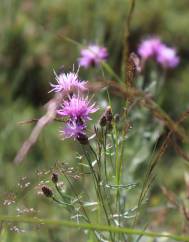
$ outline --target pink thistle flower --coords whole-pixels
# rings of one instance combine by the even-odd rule
[[[145,40],[140,44],[138,49],[138,53],[141,57],[142,58],[146,60],[147,59],[151,57],[156,57],[156,56],[159,52],[160,47],[161,49],[162,43],[159,38],[155,37],[151,38]]]
[[[61,134],[63,134],[64,138],[72,138],[76,139],[77,138],[81,135],[85,135],[86,126],[85,125],[75,121],[76,120],[71,120],[67,122],[63,130],[60,131]]]
[[[101,47],[97,45],[90,45],[86,48],[82,49],[80,53],[81,55],[82,56],[78,59],[79,65],[85,68],[92,67],[90,66],[95,66],[99,65],[99,63],[107,59],[108,55],[107,49],[105,47]]]
[[[82,81],[80,81],[78,76],[77,73],[71,72],[66,74],[64,73],[57,75],[55,72],[55,76],[57,83],[58,84],[51,84],[52,90],[50,92],[54,91],[55,92],[64,92],[65,96],[66,95],[70,93],[81,91],[85,91],[87,89],[86,84],[88,82]]]
[[[176,50],[173,48],[167,47],[166,45],[162,45],[160,49],[159,50],[157,57],[157,61],[165,68],[172,68],[176,67],[179,63],[179,60],[180,62],[178,55],[177,57]]]
[[[62,116],[68,116],[73,120],[87,120],[91,119],[89,117],[90,114],[96,112],[98,109],[94,107],[95,105],[95,103],[91,104],[89,99],[87,98],[76,96],[72,96],[69,100],[65,100],[63,105],[62,105],[61,109],[58,110],[57,113]]]

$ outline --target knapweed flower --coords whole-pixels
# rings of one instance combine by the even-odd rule
[[[65,96],[66,95],[70,93],[77,93],[80,91],[84,91],[88,88],[86,88],[86,84],[87,82],[79,80],[77,73],[71,72],[66,74],[64,73],[57,75],[55,72],[55,76],[57,83],[58,84],[51,84],[52,89],[50,92],[54,91],[55,92],[64,92]]]
[[[153,58],[164,68],[173,68],[177,66],[179,62],[179,58],[176,53],[176,50],[173,48],[171,48],[164,44],[159,38],[154,37],[145,40],[141,43],[138,49],[138,52],[141,57],[144,61],[148,59],[149,58]]]
[[[57,112],[59,115],[63,116],[67,116],[71,118],[71,120],[88,120],[90,119],[89,115],[95,112],[99,109],[95,108],[95,103],[91,104],[90,99],[89,101],[87,97],[75,96],[73,96],[67,100],[65,100],[62,106]]]
[[[159,52],[160,47],[161,49],[162,43],[159,38],[153,37],[154,38],[150,38],[143,41],[141,43],[139,46],[138,50],[138,54],[140,55],[142,59],[147,59],[151,57],[156,57],[156,56]]]
[[[86,126],[83,124],[79,122],[76,121],[78,120],[69,120],[66,124],[64,128],[60,131],[61,133],[62,135],[63,133],[64,138],[74,138],[74,139],[78,138],[81,134],[83,135],[85,134]]]
[[[95,112],[98,110],[95,106],[95,103],[91,103],[91,100],[88,99],[88,97],[84,97],[82,91],[87,91],[86,82],[79,79],[78,74],[74,72],[64,73],[57,75],[55,72],[55,75],[57,82],[56,84],[51,84],[52,90],[50,91],[59,92],[63,93],[63,98],[61,100],[60,107],[56,112],[61,116],[66,117],[66,122],[64,126],[60,132],[64,138],[70,138],[77,139],[80,144],[85,145],[89,142],[88,138],[86,134],[87,125],[87,121],[90,120],[90,114]],[[53,180],[54,184],[57,180]],[[52,178],[55,179],[57,178]]]
[[[91,67],[99,65],[100,62],[106,60],[108,56],[108,53],[106,48],[105,47],[101,47],[97,45],[90,45],[86,48],[82,49],[80,53],[81,55],[82,56],[78,59],[79,65],[85,68]]]
[[[157,61],[165,68],[172,68],[176,67],[179,63],[179,58],[176,53],[176,50],[173,48],[167,47],[166,45],[162,45],[160,49],[159,50],[157,57]]]

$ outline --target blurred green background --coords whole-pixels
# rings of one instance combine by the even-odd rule
[[[35,173],[37,169],[47,169],[60,160],[69,161],[74,158],[77,151],[75,143],[71,141],[61,141],[58,135],[59,124],[53,123],[44,129],[39,139],[22,164],[15,166],[12,162],[18,150],[33,128],[33,124],[20,126],[17,122],[34,118],[39,118],[44,112],[43,106],[52,96],[49,92],[49,82],[54,82],[53,69],[57,70],[63,64],[66,70],[71,70],[76,63],[79,53],[78,47],[64,40],[63,35],[82,43],[92,43],[96,42],[107,47],[110,57],[108,61],[115,71],[120,75],[124,40],[124,29],[129,6],[129,0],[50,0],[0,0],[0,33],[1,37],[0,50],[0,105],[1,109],[0,130],[0,160],[1,168],[0,173],[2,204],[8,192],[16,190],[18,180],[23,176],[31,177],[32,182],[36,179]],[[132,20],[130,42],[131,51],[136,51],[138,45],[143,38],[150,35],[157,35],[168,44],[177,48],[181,61],[178,67],[174,70],[169,71],[165,85],[161,94],[163,98],[162,106],[175,120],[188,106],[189,53],[189,0],[180,1],[174,0],[137,0]],[[174,189],[182,185],[185,166],[179,157],[174,162],[174,152],[170,151],[166,157],[167,163],[159,168],[159,179]],[[20,199],[23,207],[32,207],[42,210],[42,214],[48,212],[49,217],[56,217],[57,208],[52,206],[44,198],[36,198],[35,192],[31,192]],[[62,241],[49,230],[40,234],[31,234],[31,241]],[[18,239],[14,232],[14,235],[6,234],[5,241],[12,241],[10,236],[14,236],[15,241],[24,241],[26,234],[19,235]],[[8,207],[2,205],[1,213],[12,213],[19,205]],[[87,79],[92,77],[93,70],[88,71],[81,71],[81,76]],[[64,241],[71,241],[71,235],[67,232],[68,240]],[[164,177],[169,168],[169,177]]]

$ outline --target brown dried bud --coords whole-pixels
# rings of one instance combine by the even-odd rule
[[[89,143],[88,138],[85,134],[80,133],[77,137],[77,140],[81,143],[79,144],[85,145]]]
[[[52,197],[53,195],[53,193],[51,189],[46,186],[43,186],[42,189],[43,194],[47,197]]]
[[[113,116],[111,106],[108,106],[106,110],[105,115],[107,122],[111,123],[112,119],[113,121]]]
[[[102,127],[106,126],[107,121],[105,116],[103,115],[100,120],[100,126]]]
[[[57,173],[53,173],[51,179],[54,184],[56,184],[58,181],[58,174]]]
[[[127,80],[126,80],[128,85],[131,86],[133,85],[133,82],[136,76],[137,72],[140,72],[141,70],[141,66],[140,59],[135,53],[131,53],[129,56],[127,64]]]

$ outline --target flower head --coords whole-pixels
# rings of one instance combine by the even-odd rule
[[[161,49],[162,43],[159,38],[155,37],[151,38],[145,40],[139,45],[138,52],[140,56],[144,59],[145,59],[155,56],[159,53],[159,51],[160,47]]]
[[[62,107],[56,112],[60,115],[63,116],[67,116],[71,118],[73,120],[88,120],[90,119],[89,115],[92,113],[96,112],[98,109],[94,107],[95,105],[95,103],[91,104],[87,97],[86,98],[78,96],[73,96],[67,100],[65,100]]]
[[[78,59],[79,65],[85,68],[87,68],[91,66],[95,66],[99,64],[102,61],[107,59],[108,55],[107,49],[103,47],[101,47],[97,45],[90,45],[86,48],[82,49],[80,53],[81,55],[82,56]]]
[[[57,92],[64,92],[65,95],[70,93],[72,92],[85,91],[87,89],[86,86],[86,82],[84,81],[80,81],[78,75],[76,73],[72,72],[66,74],[64,73],[57,75],[55,72],[55,76],[56,78],[57,84],[51,84],[52,88],[51,92],[52,91]]]
[[[167,46],[162,42],[161,42],[159,38],[154,37],[145,40],[141,43],[138,49],[138,52],[142,59],[145,60],[152,57],[163,67],[166,68],[173,68],[177,66],[179,62],[179,58],[176,53],[176,50]]]
[[[160,49],[159,50],[158,56],[157,57],[157,61],[165,68],[172,68],[176,67],[179,63],[179,58],[176,53],[176,50],[173,48],[167,47],[166,45],[162,45]]]
[[[76,121],[78,120],[69,120],[66,124],[63,130],[59,131],[63,134],[64,138],[71,138],[71,137],[75,139],[79,137],[80,135],[84,135],[85,134],[86,126],[83,124],[79,122]]]

